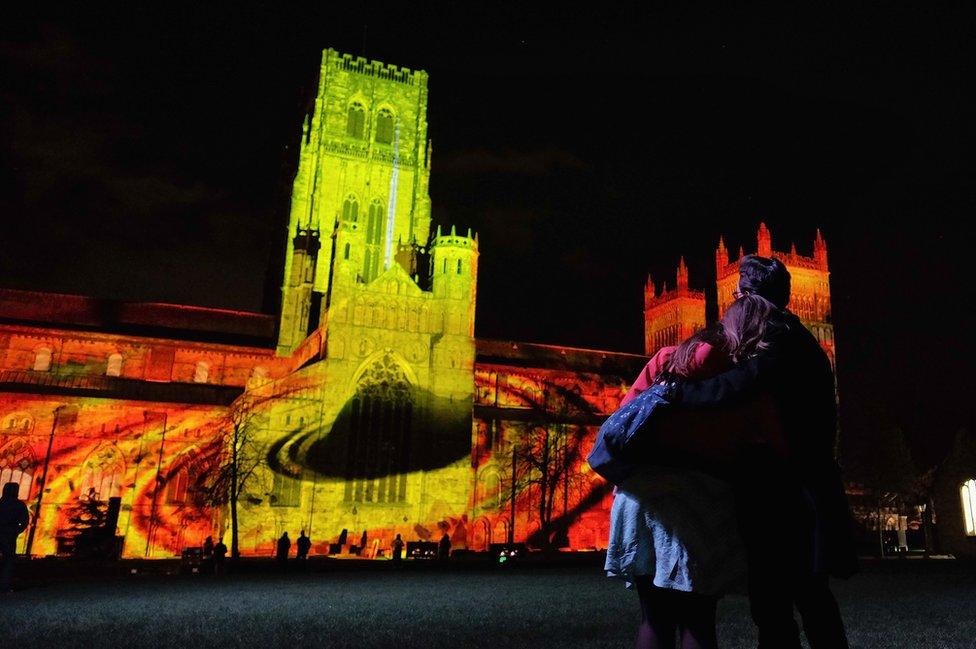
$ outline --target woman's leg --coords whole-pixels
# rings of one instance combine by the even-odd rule
[[[649,576],[637,576],[635,580],[635,588],[639,596],[642,616],[636,643],[637,649],[674,649],[677,623],[672,595],[673,591],[653,586],[653,578]]]
[[[674,593],[681,597],[681,604],[677,607],[678,615],[678,622],[681,632],[681,649],[717,649],[716,624],[716,612],[718,597],[692,593]]]

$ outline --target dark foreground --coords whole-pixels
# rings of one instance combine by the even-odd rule
[[[98,581],[46,580],[0,598],[0,647],[211,647],[232,646],[269,647],[429,647],[433,649],[468,647],[631,647],[638,616],[635,594],[588,566],[549,568],[522,566],[501,570],[413,567],[395,573],[387,563],[378,569],[339,569],[301,574],[245,574],[220,578],[153,575]],[[851,581],[835,583],[853,646],[862,649],[976,647],[976,565],[950,562],[873,564]],[[756,646],[744,595],[731,595],[720,602],[718,635],[724,648]]]

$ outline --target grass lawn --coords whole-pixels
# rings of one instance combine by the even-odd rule
[[[635,594],[590,568],[520,568],[494,571],[392,570],[341,571],[286,575],[258,574],[215,578],[155,576],[121,580],[37,585],[0,598],[0,647],[209,647],[232,646],[275,647],[422,647],[426,648],[497,647],[631,647],[639,615]],[[939,565],[874,566],[850,581],[834,584],[854,647],[864,649],[976,647],[976,567],[941,561]],[[730,595],[719,604],[719,635],[723,648],[755,647],[755,636],[743,595]]]

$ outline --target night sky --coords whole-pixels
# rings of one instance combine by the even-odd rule
[[[314,98],[321,49],[332,48],[430,72],[429,124],[434,146],[431,192],[435,222],[475,228],[481,240],[477,336],[642,352],[642,287],[647,274],[672,284],[679,255],[686,255],[693,286],[714,292],[714,250],[721,233],[730,249],[753,251],[759,220],[769,224],[775,249],[811,254],[815,228],[821,227],[829,247],[844,435],[902,427],[921,467],[940,461],[956,428],[975,423],[971,375],[976,327],[973,311],[974,203],[973,48],[974,14],[938,10],[757,14],[660,10],[601,2],[589,12],[462,8],[392,11],[372,2],[340,16],[329,2],[259,7],[135,9],[104,11],[89,5],[73,14],[5,20],[0,47],[0,157],[0,213],[4,220],[0,286],[274,312],[301,119]]]

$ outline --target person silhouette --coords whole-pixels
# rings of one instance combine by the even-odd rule
[[[402,561],[402,556],[404,547],[404,543],[400,534],[397,534],[393,542],[392,547],[393,552],[392,559],[395,565],[400,565]]]
[[[26,504],[18,498],[19,484],[12,482],[4,484],[0,501],[0,554],[2,554],[2,567],[0,567],[0,592],[10,592],[11,588],[17,538],[27,527],[29,520],[29,514]]]
[[[291,543],[286,530],[277,541],[276,554],[276,558],[282,571],[286,568],[288,555],[291,545]]]
[[[213,559],[214,545],[212,536],[207,536],[203,544],[202,553],[202,569],[204,573],[213,573]]]
[[[442,561],[449,559],[451,546],[451,541],[449,535],[445,532],[438,544],[438,559]]]
[[[296,557],[300,566],[305,567],[307,562],[307,558],[311,547],[311,542],[309,537],[305,533],[304,528],[300,533],[300,537],[297,539],[296,544],[297,552]]]
[[[224,560],[228,549],[221,538],[214,547],[213,551],[214,573],[221,576],[224,572]]]

